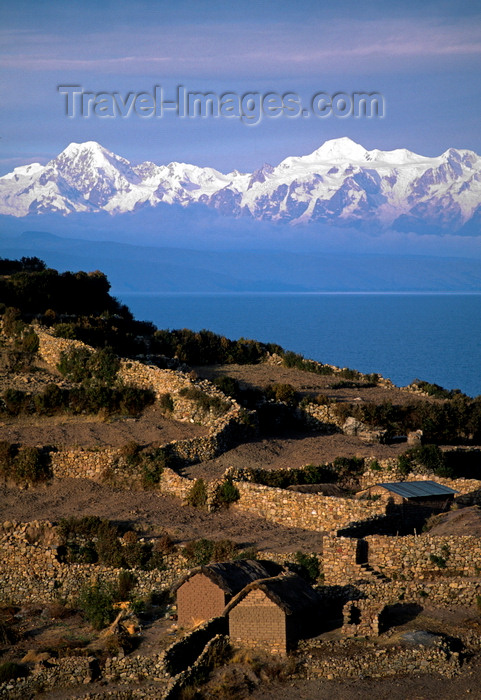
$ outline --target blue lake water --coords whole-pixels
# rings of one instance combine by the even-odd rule
[[[137,318],[154,322],[160,328],[189,328],[193,330],[208,329],[234,339],[243,337],[272,342],[321,362],[350,367],[366,373],[378,372],[398,385],[406,385],[417,377],[450,388],[458,388],[472,396],[481,395],[481,294],[395,294],[323,293],[303,294],[247,293],[243,294],[121,294],[121,300],[129,306]]]

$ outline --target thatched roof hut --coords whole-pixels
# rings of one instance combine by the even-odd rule
[[[184,626],[189,626],[222,614],[229,601],[244,588],[255,580],[268,578],[277,575],[284,570],[282,566],[270,561],[241,560],[234,562],[226,562],[209,564],[193,569],[174,586],[173,591],[177,593],[177,610],[179,625]]]
[[[319,633],[321,614],[321,601],[317,592],[303,579],[295,573],[287,572],[278,576],[252,582],[233,598],[226,608],[225,613],[229,619],[229,632],[231,639],[255,646],[268,647],[273,651],[284,653],[300,639]]]

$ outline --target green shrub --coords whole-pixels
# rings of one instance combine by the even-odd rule
[[[221,376],[214,378],[213,383],[217,388],[225,394],[237,400],[240,395],[240,387],[239,382],[235,379],[231,377],[227,376]]]
[[[143,570],[147,570],[151,568],[150,563],[152,552],[152,546],[150,543],[132,542],[121,548],[121,555],[127,566],[131,568],[135,568]]]
[[[432,472],[438,476],[450,478],[453,474],[453,470],[446,464],[446,460],[444,454],[438,446],[433,444],[419,445],[405,453],[416,466],[419,466],[429,472]]]
[[[296,368],[300,370],[321,375],[331,375],[335,372],[330,366],[315,362],[311,360],[306,360],[302,355],[289,351],[282,351],[278,354],[282,354],[283,365],[289,368]]]
[[[118,396],[118,409],[120,413],[130,415],[139,415],[143,409],[155,402],[155,394],[153,390],[140,388],[130,385],[125,385],[116,391],[116,395]]]
[[[214,542],[203,537],[202,539],[196,540],[189,543],[183,548],[183,553],[190,565],[198,566],[207,564],[211,560],[214,549]]]
[[[132,572],[124,570],[120,572],[118,577],[117,592],[117,596],[120,601],[128,600],[133,589],[137,583],[138,579]]]
[[[174,411],[174,403],[172,397],[170,393],[164,393],[160,395],[158,400],[160,408],[163,412],[170,414]]]
[[[300,473],[298,483],[312,484],[327,483],[331,483],[337,481],[337,475],[332,466],[330,465],[317,465],[309,464],[299,470]]]
[[[77,339],[76,329],[75,324],[71,323],[57,323],[54,327],[53,335],[57,338],[62,338],[72,340]]]
[[[34,447],[21,447],[14,459],[13,465],[14,469],[13,477],[18,481],[31,483],[35,483],[46,480],[51,476],[51,472],[49,458],[41,449]]]
[[[207,491],[207,487],[203,479],[197,479],[194,483],[187,495],[186,500],[189,505],[196,508],[205,508],[207,504],[207,499],[208,495]]]
[[[230,404],[224,401],[219,396],[211,396],[205,393],[196,387],[185,387],[179,391],[179,395],[180,395],[195,403],[198,408],[206,412],[211,412],[217,416],[223,415],[230,408]]]
[[[267,486],[277,488],[286,488],[291,485],[313,484],[324,483],[335,483],[338,479],[338,475],[332,465],[313,465],[311,464],[304,467],[295,469],[266,470],[249,468],[244,471],[248,481]]]
[[[259,554],[257,549],[253,547],[250,547],[245,549],[236,551],[233,558],[235,560],[255,560],[259,558]]]
[[[124,560],[123,548],[120,543],[118,529],[108,521],[104,520],[100,524],[97,530],[97,535],[96,548],[100,563],[118,568],[122,567]]]
[[[21,319],[21,313],[19,309],[14,307],[7,307],[4,312],[3,317],[3,331],[7,337],[14,337],[20,334],[24,328],[24,324]]]
[[[102,521],[98,516],[85,516],[78,518],[74,516],[61,519],[58,524],[57,529],[58,534],[62,542],[64,543],[71,539],[82,537],[90,539],[97,537]]]
[[[88,370],[92,378],[97,381],[110,385],[114,383],[121,365],[120,360],[117,355],[114,354],[111,348],[106,347],[98,350],[91,354],[88,360]]]
[[[328,405],[332,403],[332,401],[327,395],[320,393],[316,394],[308,394],[302,398],[299,404],[300,408],[306,408],[309,404],[324,405]]]
[[[24,332],[19,340],[17,349],[26,354],[31,359],[35,356],[38,350],[39,346],[39,338],[33,329],[30,328]]]
[[[439,385],[416,379],[412,384],[416,386],[422,391],[433,397],[441,399],[451,399],[460,396],[465,396],[459,389],[449,390],[445,389]]]
[[[443,557],[439,555],[431,554],[430,555],[430,561],[434,564],[440,568],[446,568],[446,564],[447,564],[446,558]]]
[[[142,470],[142,475],[144,486],[149,487],[155,487],[160,481],[164,468],[168,466],[171,462],[167,454],[163,448],[154,448],[153,450],[143,453],[141,462]]]
[[[119,457],[123,459],[128,466],[136,466],[140,463],[141,459],[140,454],[141,454],[142,446],[138,443],[134,441],[130,441],[120,448],[119,453]]]
[[[13,462],[16,450],[15,450],[13,445],[6,441],[2,440],[0,443],[0,474],[4,477],[8,477],[11,473],[13,466]]]
[[[28,669],[25,665],[13,662],[6,662],[0,665],[0,683],[6,682],[20,678],[24,678],[28,676]]]
[[[365,469],[365,462],[364,458],[353,457],[349,458],[345,457],[337,457],[332,464],[332,467],[338,475],[338,479],[342,481],[342,480],[355,478],[363,473]]]
[[[399,471],[403,476],[407,476],[412,470],[412,462],[407,454],[403,454],[398,457],[397,463],[397,467]]]
[[[34,404],[36,413],[43,415],[52,415],[64,408],[67,402],[68,393],[63,390],[55,384],[51,383],[44,388],[43,392],[34,396]]]
[[[67,379],[77,383],[83,383],[91,381],[99,382],[103,384],[111,385],[115,382],[120,366],[120,360],[113,352],[111,348],[103,348],[92,352],[86,348],[81,347],[77,348],[72,348],[67,351],[62,352],[57,368]]]
[[[2,396],[4,409],[9,415],[16,416],[29,411],[29,407],[30,401],[28,395],[23,391],[15,389],[6,389]]]
[[[80,609],[86,618],[97,631],[105,627],[115,619],[115,611],[113,607],[114,599],[114,592],[111,586],[97,582],[92,585],[87,585],[82,588],[76,603],[78,608]]]
[[[0,621],[0,645],[12,645],[18,640],[18,636],[15,630],[11,627],[9,623],[4,621]]]
[[[214,541],[204,538],[190,542],[181,550],[191,566],[199,566],[207,564],[211,562],[232,561],[236,559],[249,558],[256,558],[257,554],[256,550],[247,550],[239,551],[238,545],[229,539]]]
[[[215,540],[214,544],[211,557],[211,561],[215,562],[232,561],[235,557],[237,547],[235,543],[228,539],[216,541]]]
[[[310,583],[315,584],[319,578],[320,572],[318,557],[315,555],[310,555],[297,551],[295,558],[296,562],[301,568],[300,574]]]
[[[351,388],[371,388],[377,385],[376,383],[367,381],[340,380],[330,385],[330,388],[334,390],[336,389]]]
[[[297,401],[295,389],[290,384],[278,383],[273,383],[265,387],[264,392],[267,399],[288,404],[289,405],[295,405]]]
[[[215,494],[214,501],[215,506],[220,507],[226,507],[230,504],[235,502],[240,499],[240,494],[238,489],[233,482],[232,479],[227,479],[221,483],[217,489]]]
[[[153,549],[154,553],[162,555],[170,554],[174,552],[176,548],[174,541],[168,533],[164,533],[155,541]]]
[[[81,348],[73,348],[67,351],[62,352],[57,367],[61,374],[71,381],[76,383],[80,383],[86,381],[90,378],[90,373],[88,368],[88,364],[92,353],[86,348],[79,347]]]

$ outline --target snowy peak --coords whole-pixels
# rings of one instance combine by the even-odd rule
[[[252,173],[242,173],[237,170],[224,174],[212,168],[177,162],[161,165],[148,162],[134,165],[94,141],[69,144],[59,155],[44,166],[37,163],[20,167],[0,178],[0,213],[16,216],[56,212],[66,215],[75,212],[106,212],[118,214],[161,204],[179,204],[185,207],[197,202],[228,216],[249,216],[257,219],[288,222],[292,224],[315,222],[373,230],[392,228],[404,231],[432,232],[457,231],[479,234],[481,217],[481,158],[473,151],[450,148],[438,157],[425,157],[403,148],[387,151],[376,149],[370,151],[347,137],[327,141],[309,155],[288,157],[275,167],[266,164]]]
[[[321,162],[349,162],[364,161],[368,153],[365,148],[347,137],[344,137],[336,139],[328,140],[318,149],[305,159]]]

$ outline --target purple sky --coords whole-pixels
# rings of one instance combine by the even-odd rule
[[[46,162],[73,141],[95,140],[133,161],[151,160],[160,164],[176,160],[227,170],[254,170],[265,162],[276,164],[286,156],[308,154],[327,139],[346,135],[370,148],[390,149],[404,147],[426,155],[438,155],[450,146],[481,151],[479,120],[481,109],[481,9],[474,2],[361,2],[285,1],[201,2],[197,0],[120,2],[72,2],[22,0],[3,4],[0,11],[1,63],[0,174],[32,161]],[[68,120],[57,85],[81,85],[86,91],[107,92],[152,91],[154,85],[162,85],[171,96],[179,83],[191,91],[282,93],[295,92],[307,101],[315,92],[380,92],[385,98],[386,112],[383,119],[327,118],[265,118],[255,126],[233,119],[180,119],[171,113],[161,119],[80,117]]]

